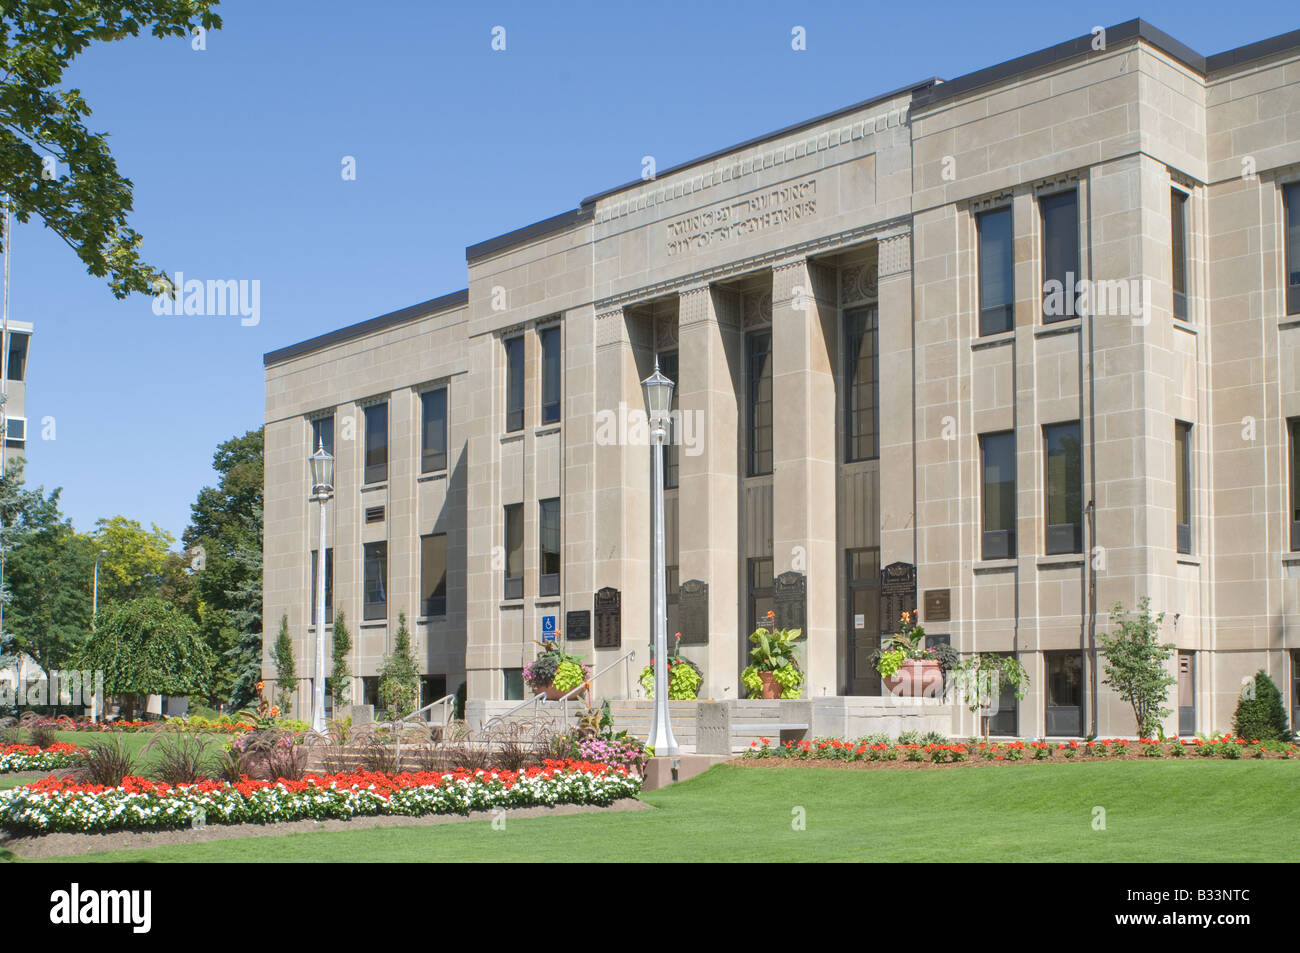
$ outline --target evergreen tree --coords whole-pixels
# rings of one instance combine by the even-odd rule
[[[281,716],[288,716],[297,687],[292,642],[290,638],[287,613],[282,615],[279,632],[272,651],[272,660],[277,672],[276,697]]]
[[[332,656],[333,664],[331,676],[327,681],[327,689],[333,698],[334,710],[337,718],[340,709],[350,703],[351,676],[348,664],[348,657],[352,647],[352,642],[346,623],[344,611],[341,606],[336,613],[333,628]]]
[[[404,612],[399,612],[399,624],[395,639],[394,653],[386,658],[380,673],[379,695],[392,719],[402,718],[416,710],[420,695],[420,675],[412,649]]]
[[[1234,715],[1234,731],[1237,737],[1252,741],[1259,740],[1266,741],[1270,740],[1289,741],[1292,736],[1279,688],[1261,668],[1252,681],[1243,691]]]

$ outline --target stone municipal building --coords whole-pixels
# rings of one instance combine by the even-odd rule
[[[1027,698],[1003,708],[994,730],[1024,737],[1132,734],[1132,714],[1099,677],[1094,636],[1110,630],[1108,607],[1149,597],[1176,649],[1167,732],[1228,728],[1243,678],[1263,667],[1300,708],[1300,30],[1208,57],[1136,20],[949,81],[923,81],[586,198],[575,209],[467,248],[468,288],[266,354],[265,628],[268,646],[286,613],[298,654],[299,710],[310,705],[317,508],[308,499],[307,455],[320,441],[338,457],[329,515],[326,625],[345,608],[354,640],[355,700],[374,701],[377,673],[404,611],[423,667],[426,701],[465,685],[470,700],[523,698],[522,672],[550,619],[597,670],[635,648],[632,684],[620,665],[599,678],[597,695],[634,698],[650,640],[651,467],[641,383],[656,363],[677,383],[674,441],[665,461],[669,628],[706,673],[701,697],[738,698],[749,633],[770,609],[805,626],[806,696],[879,696],[882,684],[867,660],[913,603],[930,635],[961,651],[1017,653],[1032,677]]]

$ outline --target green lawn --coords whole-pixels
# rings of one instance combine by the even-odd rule
[[[159,752],[157,743],[150,751],[143,751],[149,742],[158,735],[154,732],[119,732],[114,734],[93,732],[57,731],[56,736],[58,741],[74,744],[83,747],[88,747],[98,741],[110,742],[114,738],[120,738],[125,749],[136,758],[135,773],[147,775]],[[207,752],[211,757],[220,751],[228,737],[227,735],[207,735]]]
[[[82,856],[103,861],[535,861],[780,861],[1278,861],[1294,859],[1300,838],[1300,761],[1187,761],[989,766],[927,771],[718,766],[694,780],[643,795],[657,811],[509,820],[504,831],[479,822],[424,828],[390,828],[252,838]],[[1093,830],[1094,807],[1105,808],[1106,830]],[[807,830],[793,830],[794,808],[804,808]]]

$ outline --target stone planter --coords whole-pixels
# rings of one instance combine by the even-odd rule
[[[943,697],[943,677],[940,663],[935,660],[926,660],[912,659],[904,662],[894,676],[883,680],[885,690],[890,694],[901,697]]]

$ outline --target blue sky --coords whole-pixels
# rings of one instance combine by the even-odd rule
[[[29,364],[29,483],[64,487],[63,506],[80,530],[116,513],[181,534],[197,491],[214,480],[210,459],[218,442],[261,425],[264,411],[263,352],[466,286],[464,247],[576,206],[582,197],[640,176],[642,156],[653,155],[660,168],[934,75],[951,78],[1139,15],[1201,53],[1217,52],[1300,27],[1293,0],[1270,3],[910,4],[737,2],[628,4],[375,2],[227,0],[218,7],[226,27],[208,35],[202,52],[180,39],[143,38],[92,50],[78,59],[69,76],[93,107],[92,129],[107,131],[120,168],[135,184],[135,219],[149,262],[192,278],[260,280],[260,322],[244,327],[238,317],[157,316],[148,297],[116,302],[103,282],[86,276],[73,252],[36,222],[15,229],[10,318],[37,324]],[[494,26],[506,27],[506,51],[490,49]],[[806,29],[807,50],[791,50],[791,29]],[[343,156],[356,159],[356,181],[341,178]],[[40,420],[55,420],[55,440],[40,440]]]

